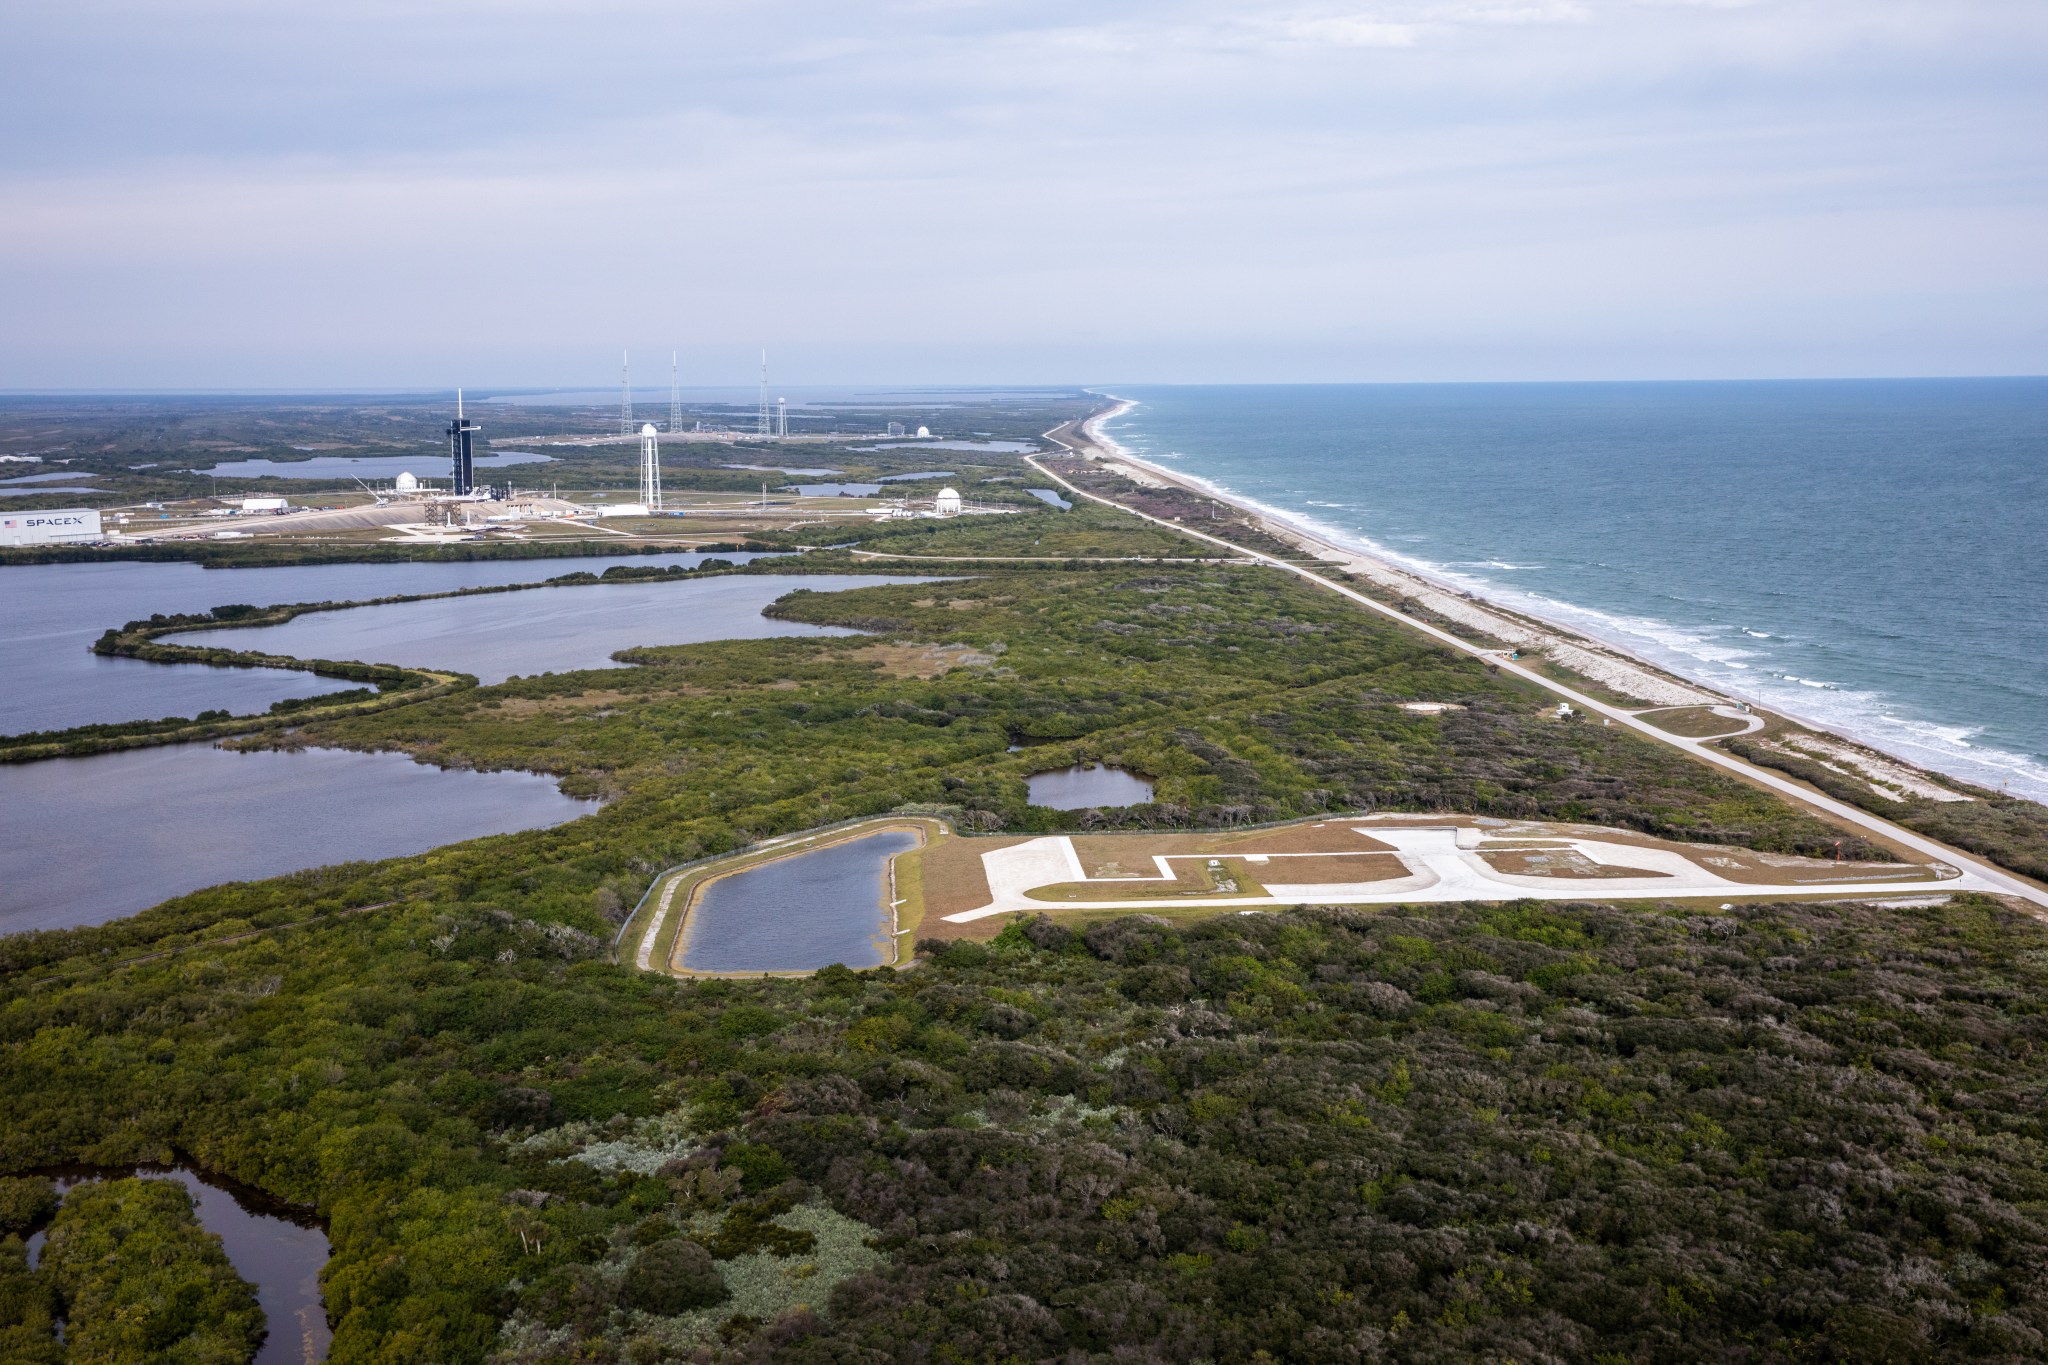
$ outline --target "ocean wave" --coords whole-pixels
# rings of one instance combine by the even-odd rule
[[[1746,626],[1685,626],[1650,616],[1610,611],[1554,598],[1487,577],[1481,570],[1516,571],[1541,567],[1497,560],[1440,562],[1398,547],[1430,541],[1428,533],[1404,533],[1381,540],[1353,526],[1340,526],[1299,507],[1283,507],[1243,493],[1222,482],[1178,468],[1175,475],[1211,493],[1336,544],[1381,559],[1435,583],[1559,625],[1637,655],[1695,681],[1822,730],[1830,731],[1930,770],[2048,803],[2048,761],[1975,742],[1983,727],[1900,716],[1900,699],[1749,664],[1768,655],[1748,641],[1771,641],[1774,650],[1792,642]],[[1306,504],[1321,511],[1360,511],[1359,505],[1320,501]],[[1792,596],[1781,588],[1759,584],[1763,597]]]

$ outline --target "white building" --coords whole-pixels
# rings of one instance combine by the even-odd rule
[[[962,510],[962,498],[959,492],[951,487],[944,487],[937,495],[934,505],[934,510],[938,516],[958,516]]]
[[[89,541],[103,538],[100,513],[92,509],[57,509],[0,514],[0,545],[36,545],[74,541]]]

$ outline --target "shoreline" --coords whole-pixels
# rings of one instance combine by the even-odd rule
[[[1758,714],[1776,717],[1847,747],[1827,755],[1862,769],[1853,777],[1882,779],[1920,797],[1952,799],[1942,784],[1957,784],[1963,790],[2046,804],[2029,794],[1995,790],[1980,779],[1948,771],[1810,717],[1784,705],[1735,688],[1698,679],[1581,627],[1549,618],[1525,606],[1501,602],[1327,528],[1305,523],[1285,510],[1268,506],[1204,478],[1144,459],[1109,435],[1103,425],[1138,406],[1137,401],[1099,392],[1112,405],[1076,426],[1080,443],[1092,447],[1103,461],[1132,467],[1153,478],[1235,507],[1271,536],[1294,543],[1324,563],[1367,579],[1380,588],[1414,596],[1433,614],[1501,640],[1506,646],[1537,650],[1567,672],[1651,706],[1744,705]],[[1528,633],[1519,638],[1504,638],[1495,625]]]

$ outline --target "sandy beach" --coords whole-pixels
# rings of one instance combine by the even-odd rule
[[[1426,614],[1475,631],[1509,651],[1541,655],[1583,679],[1644,706],[1725,706],[1736,699],[1667,672],[1606,642],[1484,600],[1458,588],[1325,535],[1270,509],[1250,503],[1205,480],[1140,459],[1107,434],[1103,425],[1133,408],[1133,402],[1118,399],[1113,406],[1091,417],[1074,430],[1081,450],[1140,483],[1180,486],[1241,509],[1273,537],[1291,543],[1318,559],[1417,605]]]
[[[1048,440],[1144,488],[1184,490],[1232,507],[1260,532],[1378,591],[1370,595],[1300,564],[1234,545],[1248,557],[1287,569],[1464,651],[1492,656],[1496,666],[1549,689],[1583,712],[1685,750],[1710,763],[1884,839],[1899,848],[1961,867],[1987,881],[1998,893],[2023,899],[2037,915],[2048,906],[2048,890],[2034,882],[1699,740],[1674,734],[1645,719],[1645,713],[1668,707],[1701,707],[1758,729],[1773,712],[1760,712],[1601,641],[1490,602],[1334,539],[1196,478],[1140,459],[1107,435],[1102,426],[1136,405],[1128,399],[1114,402],[1082,422],[1065,424],[1045,434]],[[1786,715],[1785,719],[1822,734],[1814,758],[1891,798],[1900,787],[1919,796],[1943,791],[1945,799],[1975,799],[1948,791],[1940,777]],[[1165,522],[1189,536],[1231,545],[1194,527]],[[1105,499],[1045,471],[1082,496]],[[1566,675],[1538,670],[1545,661]]]

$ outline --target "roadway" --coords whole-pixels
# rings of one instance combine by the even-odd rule
[[[1486,648],[1409,616],[1369,596],[1324,577],[1304,566],[1251,550],[1181,524],[1132,509],[1081,488],[1026,455],[1026,462],[1072,493],[1170,530],[1229,550],[1237,556],[1288,572],[1465,654],[1473,656],[1563,698],[1577,708],[1619,724],[1741,778],[1931,860],[1948,863],[1974,875],[1997,893],[2026,901],[2038,916],[2048,912],[2048,888],[1771,771],[1707,746],[1710,741],[1689,739],[1659,729],[1627,709],[1605,703]],[[1097,446],[1087,428],[1090,420],[1062,423],[1043,435],[1077,456],[1093,450],[1115,459],[1125,459]]]

